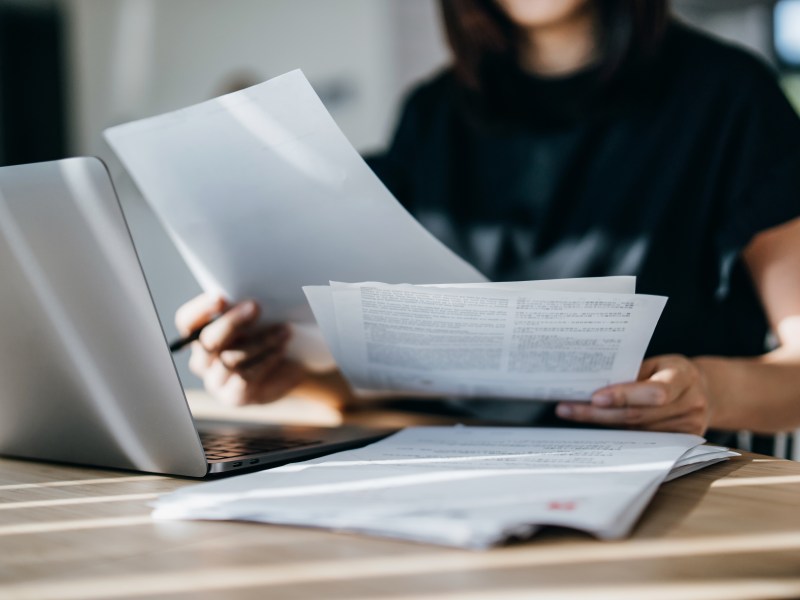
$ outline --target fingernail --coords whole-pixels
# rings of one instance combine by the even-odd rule
[[[568,405],[562,404],[557,406],[556,410],[556,414],[561,417],[571,417],[574,411],[572,407]]]
[[[256,308],[255,307],[255,303],[249,301],[241,304],[238,309],[239,315],[240,317],[245,318],[251,317],[255,312]]]
[[[592,396],[591,400],[594,405],[599,406],[609,406],[613,404],[613,396],[608,393],[599,393]]]

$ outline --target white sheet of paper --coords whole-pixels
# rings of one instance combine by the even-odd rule
[[[173,519],[231,519],[332,528],[455,546],[482,548],[504,542],[509,536],[532,533],[539,525],[557,525],[581,529],[606,540],[626,536],[651,497],[676,462],[688,451],[705,440],[693,435],[604,430],[471,427],[418,427],[407,429],[367,447],[272,470],[182,489],[157,499],[154,517]]]
[[[741,456],[742,455],[725,447],[707,446],[697,446],[689,451],[677,461],[673,468],[670,472],[665,481],[670,481],[711,465],[721,462],[733,457]]]
[[[485,277],[439,242],[400,206],[343,135],[300,70],[296,70],[258,85],[184,109],[107,129],[105,136],[164,225],[203,289],[234,299],[255,298],[267,308],[265,313],[272,321],[313,322],[301,289],[305,285],[325,284],[332,279],[355,281],[378,279],[398,283],[485,282]]]
[[[522,291],[531,290],[570,292],[634,294],[636,290],[636,276],[606,276],[604,277],[569,278],[543,280],[538,280],[507,282],[452,283],[436,284],[426,284],[425,287],[444,288],[485,289],[506,289]]]
[[[439,284],[426,285],[426,287],[443,288],[532,290],[612,293],[635,294],[636,278],[632,276],[608,276],[610,277],[572,278],[515,282]],[[331,285],[324,286],[304,286],[303,290],[312,309],[315,319],[328,348],[337,363],[342,359]]]
[[[410,392],[421,395],[446,395],[464,397],[497,397],[526,400],[588,400],[594,391],[609,384],[634,380],[666,299],[655,296],[574,291],[562,292],[489,283],[469,288],[397,285],[367,282],[355,284],[332,282],[329,291],[306,289],[307,296],[339,367],[354,387],[361,390]]]

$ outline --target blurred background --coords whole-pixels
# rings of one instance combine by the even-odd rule
[[[167,334],[175,335],[172,319],[176,307],[200,291],[163,231],[101,138],[102,130],[111,125],[164,112],[245,87],[301,67],[337,122],[357,149],[365,153],[379,150],[388,142],[401,99],[410,86],[448,62],[435,0],[142,0],[0,0],[0,165],[40,161],[76,155],[98,155],[109,163]],[[717,35],[750,48],[776,67],[789,96],[800,109],[800,0],[674,0],[673,9],[680,18]],[[197,384],[181,362],[179,369],[187,385]]]

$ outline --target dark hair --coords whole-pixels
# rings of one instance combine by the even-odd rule
[[[454,56],[454,70],[457,77],[470,88],[480,89],[485,65],[493,59],[511,60],[516,62],[521,39],[519,28],[512,22],[495,0],[440,0],[440,4],[448,41]],[[660,44],[669,19],[668,0],[588,0],[596,3],[600,21],[601,64],[599,71],[601,77],[607,80],[612,78],[625,63],[643,61],[655,54]]]

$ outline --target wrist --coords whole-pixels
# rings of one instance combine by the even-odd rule
[[[736,359],[707,356],[702,356],[691,359],[698,371],[707,400],[709,415],[709,427],[716,429],[733,430],[742,428],[742,424],[737,417],[735,401],[736,395],[731,393],[731,389],[736,389],[738,376],[741,369],[737,368]]]
[[[322,372],[304,369],[305,375],[302,381],[295,389],[296,394],[330,405],[339,410],[352,403],[353,395],[349,385],[338,370],[334,370]]]

